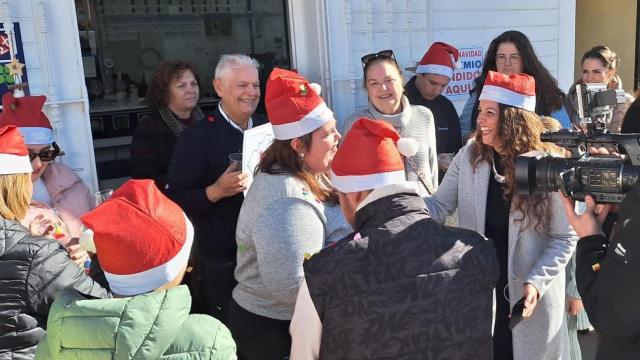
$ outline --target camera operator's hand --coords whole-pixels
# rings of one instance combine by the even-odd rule
[[[591,155],[613,155],[619,157],[620,157],[620,154],[614,151],[604,147],[589,147],[587,152]]]
[[[603,235],[602,226],[611,208],[611,204],[596,204],[594,199],[590,195],[585,196],[586,209],[584,213],[580,215],[575,213],[575,202],[570,198],[563,196],[563,205],[570,224],[576,232],[579,238],[583,238],[587,236],[600,234]]]

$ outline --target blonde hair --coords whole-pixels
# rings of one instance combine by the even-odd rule
[[[5,219],[19,221],[25,217],[31,200],[31,191],[30,193],[31,180],[30,173],[25,173],[21,174],[16,174],[0,175],[0,215]]]

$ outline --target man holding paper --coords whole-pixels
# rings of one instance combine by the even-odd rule
[[[235,283],[234,272],[236,261],[236,248],[235,237],[237,218],[244,198],[242,193],[245,189],[250,174],[241,171],[230,159],[229,154],[242,152],[244,130],[266,123],[266,118],[254,114],[261,96],[258,72],[259,63],[245,54],[222,55],[215,69],[213,85],[221,99],[218,108],[204,120],[194,124],[180,135],[168,170],[166,190],[169,197],[180,205],[194,224],[195,232],[193,259],[195,264],[192,276],[192,288],[194,292],[194,307],[197,312],[204,312],[226,323],[227,309]]]

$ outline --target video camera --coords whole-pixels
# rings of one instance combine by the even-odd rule
[[[577,84],[576,89],[578,97],[578,113],[582,124],[587,126],[579,131],[562,130],[557,132],[541,134],[541,141],[550,142],[570,150],[571,158],[555,157],[533,152],[518,156],[515,161],[515,171],[516,193],[524,195],[530,195],[560,190],[564,195],[583,202],[585,195],[590,195],[599,203],[620,203],[627,193],[640,179],[640,134],[614,134],[606,132],[606,124],[610,121],[612,106],[624,102],[624,90],[607,90],[605,84]],[[606,143],[617,147],[620,153],[626,153],[626,158],[608,155],[590,156],[587,152],[588,146],[607,146]]]

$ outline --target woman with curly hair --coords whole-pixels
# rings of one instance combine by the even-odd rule
[[[490,44],[485,56],[482,75],[474,80],[475,87],[473,88],[460,116],[460,121],[463,137],[476,130],[478,113],[478,97],[481,93],[484,81],[489,71],[496,71],[508,75],[522,73],[530,75],[536,80],[536,100],[535,113],[558,119],[564,128],[571,128],[570,118],[564,104],[564,93],[558,86],[557,81],[539,59],[536,54],[530,41],[526,35],[519,31],[511,30],[503,33],[494,39]]]
[[[533,150],[549,152],[550,148],[539,139],[544,126],[534,111],[536,102],[534,78],[525,74],[506,75],[489,70],[479,101],[478,129],[474,140],[459,151],[434,196],[425,198],[431,218],[441,223],[458,208],[459,226],[477,231],[493,241],[500,264],[500,272],[496,292],[496,306],[494,336],[494,359],[566,359],[569,355],[568,340],[565,317],[565,268],[575,248],[577,240],[564,213],[562,201],[558,192],[533,196],[520,196],[515,191],[515,157]],[[508,323],[512,308],[521,298],[524,302],[523,320],[511,330]]]
[[[197,105],[199,100],[199,82],[195,66],[183,61],[175,60],[161,63],[154,71],[147,95],[147,103],[152,112],[150,116],[143,117],[138,124],[134,133],[130,150],[131,166],[131,174],[133,178],[140,179],[148,178],[154,180],[159,189],[164,189],[165,178],[178,136],[185,128],[203,118],[204,114]]]

